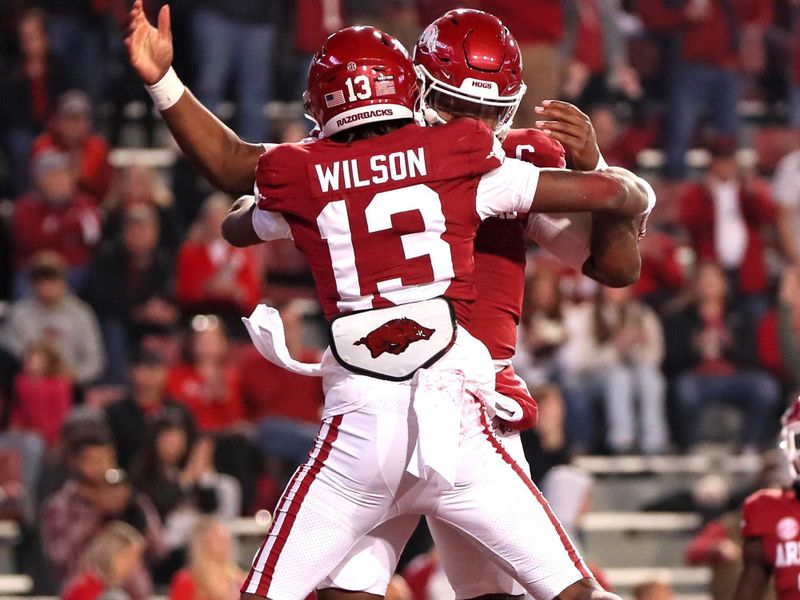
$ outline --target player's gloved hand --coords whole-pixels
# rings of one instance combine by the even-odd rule
[[[170,22],[170,7],[165,4],[160,10],[158,16],[158,29],[149,23],[144,12],[142,0],[135,0],[128,17],[128,25],[125,42],[130,63],[145,84],[152,85],[158,82],[167,72],[172,64],[173,56],[173,46]]]
[[[496,393],[485,398],[488,411],[495,429],[502,432],[507,432],[511,430],[522,431],[536,426],[538,419],[538,407],[535,400],[518,386],[506,385],[501,381],[496,382]]]
[[[553,100],[544,100],[542,105],[534,108],[540,120],[536,120],[535,127],[562,144],[571,160],[571,167],[577,170],[594,170],[597,166],[600,157],[600,153],[594,128],[589,117],[574,105],[563,101]]]

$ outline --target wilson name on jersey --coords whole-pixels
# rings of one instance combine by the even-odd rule
[[[458,119],[446,125],[430,129],[411,124],[388,134],[351,143],[339,143],[324,139],[312,143],[280,145],[262,154],[256,173],[256,190],[259,208],[281,212],[289,224],[295,244],[307,257],[326,318],[342,313],[383,307],[445,296],[453,302],[459,321],[466,325],[470,318],[470,306],[476,297],[473,268],[473,240],[481,218],[478,208],[478,189],[481,176],[501,166],[504,156],[491,131],[476,120]]]

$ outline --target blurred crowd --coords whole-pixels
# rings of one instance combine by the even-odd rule
[[[290,242],[237,250],[221,240],[220,224],[233,199],[207,187],[170,140],[123,55],[126,0],[8,0],[0,4],[0,264],[0,516],[21,522],[24,534],[18,569],[35,575],[37,591],[84,600],[113,588],[138,599],[169,583],[174,598],[236,598],[241,578],[226,522],[271,506],[296,465],[303,461],[316,432],[322,401],[320,381],[287,373],[263,360],[249,343],[239,320],[264,299],[280,308],[293,357],[316,361],[326,338],[307,265]],[[750,455],[773,446],[779,414],[800,388],[800,6],[793,0],[277,0],[174,0],[171,5],[176,70],[197,96],[248,141],[298,141],[308,130],[299,100],[308,59],[329,33],[351,22],[375,24],[411,44],[425,24],[455,5],[489,9],[507,24],[522,46],[528,92],[514,125],[534,126],[534,105],[550,97],[574,102],[591,117],[607,162],[637,170],[651,180],[660,198],[642,245],[642,277],[631,289],[603,289],[532,248],[516,366],[540,403],[540,425],[523,436],[537,483],[577,455],[694,452],[711,441]],[[395,598],[424,600],[435,583],[436,552],[426,552],[391,589]],[[637,598],[668,598],[656,581]],[[162,1],[144,2],[152,19]]]

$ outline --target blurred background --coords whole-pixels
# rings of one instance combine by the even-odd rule
[[[741,564],[739,509],[746,494],[781,481],[774,449],[780,414],[800,388],[800,1],[786,0],[177,0],[172,3],[176,71],[198,97],[248,141],[298,141],[309,131],[299,100],[309,59],[328,34],[348,24],[372,24],[394,34],[410,47],[426,24],[453,6],[482,8],[500,16],[521,44],[528,92],[514,125],[533,126],[533,106],[548,97],[572,101],[591,117],[606,161],[635,170],[652,182],[660,197],[642,245],[642,279],[629,290],[603,289],[532,248],[516,366],[540,403],[540,426],[523,437],[536,480],[606,585],[638,600],[729,598]],[[292,355],[313,362],[324,347],[325,330],[306,263],[290,242],[235,250],[221,240],[219,226],[233,199],[210,188],[181,155],[123,56],[126,0],[1,0],[0,28],[0,596],[55,595],[81,600],[107,593],[136,600],[158,594],[180,599],[233,600],[281,490],[315,436],[322,400],[320,381],[289,374],[262,360],[247,339],[238,319],[264,300],[282,310]],[[452,597],[423,528],[410,543],[390,592],[393,600],[444,600]],[[144,2],[152,19],[162,2]]]

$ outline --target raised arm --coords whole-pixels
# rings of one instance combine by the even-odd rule
[[[258,159],[264,149],[262,145],[244,142],[195,98],[187,88],[180,93],[178,101],[160,112],[181,149],[192,162],[215,187],[232,194],[252,193]],[[173,85],[182,85],[171,70],[173,51],[169,5],[163,5],[158,16],[158,28],[152,26],[145,16],[141,0],[136,0],[129,14],[129,24],[125,40],[129,61],[143,82],[150,87],[169,79]]]
[[[648,190],[640,179],[630,171],[617,167],[611,167],[598,171],[580,172],[565,170],[542,169],[531,205],[531,212],[559,213],[587,211],[620,217],[634,218],[646,211],[649,203]]]
[[[519,212],[546,213],[570,213],[589,212],[631,218],[643,215],[654,202],[654,196],[648,184],[629,171],[616,167],[596,171],[584,172],[556,169],[540,169],[528,163],[513,159],[505,159],[501,166],[483,175],[477,188],[476,209],[478,216],[482,219]]]

